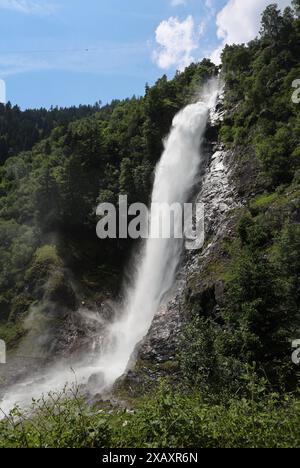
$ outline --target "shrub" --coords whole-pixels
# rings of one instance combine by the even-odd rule
[[[78,389],[73,389],[69,390],[65,389],[62,393],[50,393],[47,397],[43,397],[38,400],[33,400],[32,406],[29,411],[23,412],[17,407],[0,422],[0,448],[85,448],[104,447],[109,445],[110,437],[110,430],[106,417],[93,412],[87,405],[84,400],[80,395]]]
[[[119,424],[113,439],[114,445],[124,447],[185,448],[279,448],[298,447],[300,442],[299,430],[300,402],[290,397],[286,397],[285,401],[280,406],[277,395],[272,395],[264,398],[260,395],[263,389],[258,385],[252,387],[253,398],[231,399],[225,404],[212,404],[204,402],[198,392],[192,392],[191,394],[174,392],[165,383],[161,383],[154,395],[142,402],[134,415],[123,417],[123,424]]]
[[[250,378],[246,384],[249,390],[249,397],[228,399],[225,403],[214,403],[204,400],[195,388],[191,391],[174,391],[166,382],[161,381],[153,393],[146,396],[138,405],[133,413],[122,410],[107,411],[103,409],[98,411],[88,406],[76,389],[50,394],[45,398],[35,401],[29,411],[24,412],[16,408],[0,422],[0,448],[148,448],[297,448],[300,443],[299,427],[300,409],[300,401],[290,395],[281,402],[276,394],[267,395],[264,383],[258,382]]]

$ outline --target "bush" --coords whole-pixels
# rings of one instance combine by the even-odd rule
[[[160,387],[154,395],[142,403],[134,415],[123,417],[123,424],[120,424],[113,438],[114,445],[119,447],[168,448],[279,448],[298,447],[300,442],[299,430],[300,402],[291,398],[287,397],[284,403],[280,405],[276,394],[262,399],[261,394],[262,389],[256,384],[252,389],[254,396],[259,396],[259,404],[252,398],[233,399],[224,404],[215,404],[205,403],[198,393],[185,394],[173,391],[165,383],[161,383]]]
[[[4,420],[0,421],[0,448],[84,448],[105,447],[109,445],[110,437],[110,431],[106,417],[91,411],[79,393],[77,389],[73,389],[69,390],[65,389],[62,393],[50,393],[47,397],[43,397],[39,400],[33,401],[32,406],[28,412],[22,412],[18,407],[12,410],[10,414],[6,416]]]
[[[69,390],[65,389],[62,393],[51,393],[47,397],[33,402],[32,408],[27,413],[16,408],[0,422],[0,448],[196,448],[297,448],[300,443],[299,427],[300,409],[300,401],[290,396],[286,396],[284,401],[280,401],[277,394],[267,395],[264,383],[249,379],[247,386],[249,390],[249,398],[234,398],[218,404],[203,400],[198,391],[175,391],[164,381],[160,382],[157,389],[141,401],[133,413],[122,410],[96,410],[88,407],[76,389]]]

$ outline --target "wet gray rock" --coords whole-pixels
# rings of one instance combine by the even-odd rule
[[[177,348],[179,331],[180,331],[182,322],[180,304],[177,300],[177,298],[175,298],[164,306],[162,306],[154,318],[154,319],[148,334],[140,345],[139,354],[139,358],[146,361],[149,360],[154,363],[162,363],[175,360],[175,351]]]

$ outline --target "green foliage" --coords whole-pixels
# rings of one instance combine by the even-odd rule
[[[266,208],[277,199],[278,195],[275,191],[274,193],[261,195],[252,201],[251,202],[251,211],[263,208]]]
[[[40,248],[35,252],[34,259],[34,265],[38,268],[47,269],[50,266],[54,266],[58,267],[63,265],[62,264],[61,260],[59,257],[57,252],[57,248],[53,245],[44,245],[44,246]]]
[[[9,322],[8,324],[6,323],[0,323],[0,333],[1,339],[5,341],[5,343],[9,346],[13,346],[16,341],[24,335],[24,329],[23,329],[21,324],[19,323],[15,323]]]
[[[233,139],[232,129],[231,126],[227,125],[223,125],[221,128],[219,135],[220,139],[225,143],[228,145],[230,145],[233,141],[234,137]]]
[[[179,349],[179,359],[182,376],[189,386],[197,386],[208,393],[211,388],[216,388],[220,383],[220,375],[218,371],[217,358],[214,347],[215,335],[215,330],[214,325],[211,320],[198,315],[194,315],[184,328]]]
[[[298,167],[299,162],[296,157],[293,157],[292,153],[295,147],[294,145],[292,131],[287,127],[281,126],[274,135],[267,137],[263,139],[263,135],[258,134],[256,138],[256,151],[258,156],[264,164],[267,171],[271,176],[276,185],[291,181],[295,171]]]
[[[261,37],[251,42],[247,45],[238,45],[226,46],[222,54],[223,72],[226,83],[226,107],[231,110],[223,124],[220,135],[221,139],[228,144],[242,144],[247,143],[254,146],[258,158],[263,164],[265,172],[269,176],[274,187],[292,181],[295,173],[299,168],[299,142],[300,138],[299,127],[299,113],[296,105],[292,103],[292,82],[300,76],[300,70],[298,61],[300,46],[299,23],[292,10],[288,8],[281,14],[275,3],[267,7],[262,17]]]
[[[276,394],[265,396],[264,383],[249,379],[247,383],[249,390],[249,398],[233,398],[222,404],[210,403],[202,399],[198,392],[191,393],[175,391],[162,381],[155,392],[140,402],[133,413],[116,410],[107,415],[105,408],[98,412],[88,407],[76,390],[72,391],[73,397],[66,391],[61,394],[52,394],[33,403],[30,413],[22,412],[18,407],[0,423],[0,448],[163,448],[295,448],[299,446],[299,429],[300,405],[298,400],[289,395],[281,402]]]
[[[211,394],[226,390],[231,393],[243,388],[242,376],[247,366],[255,362],[257,375],[267,377],[271,389],[284,392],[297,389],[297,372],[291,361],[291,343],[299,333],[300,327],[299,313],[300,305],[299,277],[300,239],[300,225],[287,218],[286,214],[300,203],[293,196],[289,202],[285,192],[272,196],[262,196],[255,200],[254,217],[248,210],[243,213],[236,226],[238,236],[236,249],[231,250],[231,262],[232,274],[227,276],[226,287],[222,306],[205,318],[201,304],[192,303],[192,316],[183,332],[180,355],[182,374],[190,383],[199,384]],[[282,208],[282,199],[287,200],[283,212]]]
[[[34,400],[29,414],[22,412],[17,406],[4,420],[0,421],[0,448],[96,448],[107,447],[110,439],[110,430],[105,416],[100,416],[92,412],[76,388],[70,390],[66,390],[61,393],[52,393],[38,400]]]
[[[42,247],[37,249],[35,253],[32,265],[28,271],[27,276],[28,280],[34,282],[38,281],[43,278],[48,277],[52,270],[62,267],[62,261],[58,255],[56,247],[53,245],[45,245]]]
[[[266,377],[270,388],[283,392],[297,389],[297,373],[291,362],[291,342],[299,333],[300,327],[299,270],[298,259],[300,254],[299,245],[299,143],[300,139],[298,107],[292,101],[292,83],[300,74],[298,58],[300,48],[299,21],[296,17],[300,11],[297,0],[293,5],[296,12],[288,8],[282,14],[274,3],[264,11],[260,37],[246,45],[226,46],[222,54],[223,74],[226,83],[225,94],[225,108],[227,112],[218,137],[237,154],[246,156],[236,160],[238,172],[243,173],[242,165],[254,155],[249,149],[254,148],[259,161],[258,170],[263,171],[259,187],[264,193],[249,199],[249,210],[244,210],[234,229],[235,243],[226,254],[230,256],[226,272],[215,276],[219,280],[226,283],[223,301],[208,314],[204,310],[203,304],[196,301],[187,304],[191,309],[191,317],[183,334],[180,354],[182,374],[194,384],[198,384],[209,393],[219,394],[224,390],[230,394],[244,390],[243,376],[248,366],[256,362],[256,372],[259,377]],[[250,190],[257,192],[253,183]]]
[[[114,443],[118,446],[122,440],[122,447],[187,448],[253,448],[258,447],[262,448],[297,447],[299,443],[298,426],[300,407],[298,401],[288,398],[280,407],[276,394],[265,398],[261,396],[264,389],[263,384],[251,383],[252,399],[231,399],[225,404],[215,404],[205,403],[199,394],[195,393],[189,394],[172,391],[167,385],[161,384],[154,395],[141,404],[133,417],[127,419],[127,424],[119,431],[118,436]],[[256,395],[261,402],[256,402]]]
[[[59,223],[61,219],[61,199],[57,182],[49,167],[47,166],[42,168],[42,171],[38,179],[35,194],[35,202],[37,222],[44,230],[48,231],[55,228]]]
[[[28,269],[26,275],[26,282],[32,298],[40,300],[42,299],[47,302],[52,302],[73,310],[75,307],[76,300],[74,292],[68,280],[64,267],[62,259],[58,255],[56,246],[52,245],[46,245],[36,250],[32,264]]]
[[[14,221],[0,220],[0,261],[1,265],[0,276],[0,322],[21,317],[29,305],[28,300],[24,301],[21,307],[21,296],[18,301],[18,291],[21,295],[24,287],[24,268],[28,267],[32,258],[36,244],[33,229],[27,226],[23,226]],[[16,328],[10,326],[11,330]]]
[[[281,31],[283,27],[283,19],[280,14],[280,10],[277,8],[277,4],[271,4],[264,11],[262,16],[261,35],[266,38],[272,40],[277,40],[280,36]]]
[[[5,105],[0,103],[0,165],[10,156],[18,153],[22,151],[26,151],[31,149],[35,143],[49,136],[53,128],[60,126],[67,126],[69,122],[94,114],[100,109],[99,103],[92,106],[83,106],[67,108],[53,108],[48,111],[45,109],[27,110],[22,112],[18,106],[12,106],[10,102]]]

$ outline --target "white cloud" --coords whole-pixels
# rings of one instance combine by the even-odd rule
[[[259,32],[261,15],[266,6],[273,2],[269,0],[229,0],[225,7],[218,13],[216,22],[217,28],[217,36],[222,42],[220,46],[213,52],[211,57],[214,62],[220,63],[220,56],[223,49],[226,44],[246,43],[255,38]],[[277,0],[278,6],[281,8],[285,8],[291,4],[291,0]]]
[[[162,21],[156,30],[156,41],[159,47],[154,52],[153,56],[154,60],[159,67],[166,70],[172,67],[176,67],[181,71],[195,59],[192,54],[198,47],[198,41],[199,33],[195,31],[195,25],[193,17],[191,15],[181,22],[177,17],[170,17],[168,20]]]
[[[55,9],[54,5],[44,1],[30,0],[0,0],[0,9],[10,10],[26,14],[32,14],[43,15],[52,13]]]
[[[193,54],[200,46],[200,38],[204,36],[208,25],[214,17],[216,12],[214,4],[216,0],[205,0],[204,5],[205,8],[203,17],[199,24],[196,24],[193,16],[189,15],[185,20],[181,21],[176,17],[171,17],[167,20],[161,22],[156,30],[156,39],[157,47],[153,54],[154,62],[161,68],[167,70],[171,68],[175,68],[182,70],[196,59]],[[171,0],[171,6],[187,5],[189,0]]]

